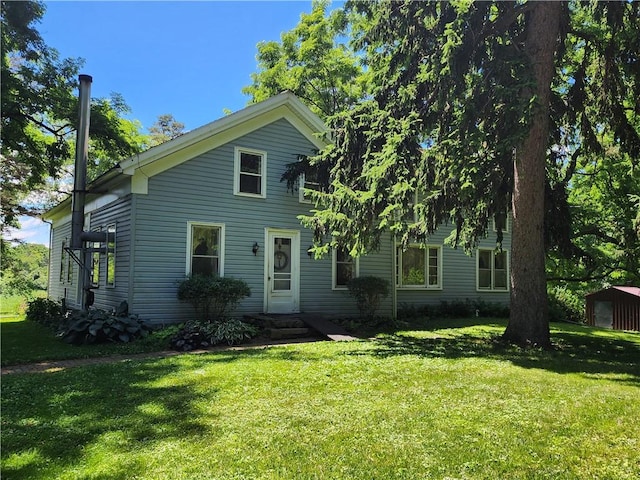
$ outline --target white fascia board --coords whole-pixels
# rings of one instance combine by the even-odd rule
[[[300,101],[296,96],[289,92],[284,92],[265,101],[247,107],[235,113],[210,123],[130,158],[120,163],[121,172],[127,175],[133,175],[140,169],[145,177],[152,176],[259,128],[281,118],[286,118],[311,142],[320,149],[327,144],[320,136],[327,130],[323,122]],[[140,194],[144,181],[140,180],[133,190]]]

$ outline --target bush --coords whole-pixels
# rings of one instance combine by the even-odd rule
[[[26,319],[32,321],[36,322],[53,329],[58,329],[66,322],[66,313],[64,308],[61,303],[45,298],[38,298],[29,302],[26,312]]]
[[[585,323],[584,299],[581,295],[566,288],[566,287],[556,286],[549,289],[548,290],[549,320],[556,322],[566,322]]]
[[[197,320],[206,323],[225,317],[236,308],[239,302],[246,297],[250,296],[250,289],[247,283],[238,279],[200,275],[194,275],[181,282],[178,288],[178,299],[188,302],[194,307]]]
[[[398,317],[403,319],[456,318],[462,318],[476,316],[505,318],[509,316],[509,306],[505,304],[497,302],[487,302],[481,299],[471,300],[467,299],[464,301],[460,300],[446,301],[442,301],[438,304],[425,304],[421,305],[407,304],[402,304],[399,308],[398,313]]]
[[[373,276],[355,277],[349,281],[347,287],[351,296],[355,298],[361,317],[372,319],[375,315],[375,313],[379,307],[381,300],[389,295],[389,283],[387,280]]]
[[[68,326],[61,334],[61,338],[67,343],[78,345],[111,342],[120,342],[127,343],[139,338],[146,337],[152,329],[135,315],[117,315],[98,308],[86,311],[74,311],[71,315]]]
[[[180,351],[189,351],[201,348],[207,348],[211,346],[224,343],[228,345],[237,345],[253,337],[258,333],[258,329],[253,326],[234,318],[226,318],[207,324],[200,324],[193,322],[187,324],[179,331],[175,334],[171,340],[171,347]]]

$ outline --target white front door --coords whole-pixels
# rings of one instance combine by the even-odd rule
[[[265,313],[299,313],[299,277],[300,235],[298,230],[283,230],[267,228],[265,242],[267,249],[265,257]]]

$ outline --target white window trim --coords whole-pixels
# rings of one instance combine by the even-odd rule
[[[313,203],[311,199],[305,198],[304,193],[306,178],[305,179],[305,174],[301,174],[299,178],[299,201],[300,203],[311,204]],[[314,191],[314,188],[309,190]]]
[[[508,211],[506,214],[505,223],[505,227],[502,232],[503,234],[510,233],[510,215]],[[497,229],[495,217],[492,220],[493,227],[493,231],[497,233]]]
[[[186,251],[185,274],[188,277],[191,273],[191,259],[193,243],[193,239],[191,238],[192,226],[213,227],[220,228],[220,241],[219,264],[219,270],[218,274],[220,277],[224,277],[225,240],[225,224],[193,221],[187,221]]]
[[[251,197],[256,198],[266,198],[267,178],[267,152],[259,150],[236,146],[234,149],[234,195]],[[240,191],[240,169],[241,163],[240,161],[242,152],[253,155],[258,155],[262,157],[261,166],[261,194],[255,194]]]
[[[479,283],[479,267],[480,251],[490,251],[495,257],[496,250],[491,248],[478,248],[476,252],[476,292],[506,292],[510,291],[510,255],[508,250],[503,249],[501,253],[505,253],[506,259],[506,288],[494,288],[495,280],[495,258],[492,256],[491,271],[491,288],[480,288]]]
[[[117,240],[118,228],[117,222],[106,224],[105,231],[107,235],[106,239],[105,252],[105,288],[112,289],[116,289],[117,277],[117,256],[118,244]],[[113,255],[114,269],[114,273],[113,282],[111,283],[108,282],[109,278],[109,230],[112,226],[114,229],[114,248]]]
[[[344,291],[349,289],[346,285],[336,285],[337,263],[337,249],[333,247],[332,252],[332,290],[340,290]],[[359,268],[359,263],[360,257],[354,258],[355,264],[355,277],[360,277]]]
[[[442,245],[430,244],[421,244],[415,243],[407,245],[410,247],[418,247],[424,251],[425,259],[425,267],[427,271],[425,271],[425,285],[402,285],[402,274],[396,273],[397,277],[396,288],[398,290],[417,290],[421,291],[426,290],[439,291],[443,290],[443,265],[442,260],[443,250]],[[428,285],[428,270],[429,265],[428,260],[428,252],[430,248],[436,248],[438,252],[438,285]],[[399,243],[396,247],[396,255],[400,248],[400,254],[397,259],[397,263],[398,273],[402,268],[402,256],[404,252]]]
[[[68,273],[69,263],[68,259],[69,253],[65,250],[68,245],[68,239],[66,238],[62,241],[60,250],[61,254],[60,262],[60,266],[59,283],[63,285],[68,284]]]

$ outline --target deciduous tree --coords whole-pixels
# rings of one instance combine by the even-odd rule
[[[303,13],[297,26],[290,31],[283,33],[280,42],[272,41],[259,43],[257,57],[259,71],[252,75],[253,84],[243,89],[244,93],[249,94],[255,103],[287,90],[292,92],[300,98],[317,114],[323,118],[333,115],[361,98],[364,79],[359,57],[347,46],[348,15],[342,8],[328,12],[329,2],[325,0],[314,0],[311,13]]]
[[[25,198],[33,192],[43,189],[49,179],[59,178],[64,171],[61,167],[73,157],[73,144],[78,112],[78,102],[76,94],[77,75],[83,61],[76,59],[61,59],[56,50],[46,45],[35,26],[45,13],[45,4],[38,1],[20,2],[2,1],[1,6],[2,47],[1,92],[2,128],[1,163],[2,199],[1,216],[2,230],[9,226],[16,226],[18,215],[39,213],[24,205]],[[128,109],[119,95],[114,95],[109,99],[92,99],[90,138],[93,152],[101,154],[92,158],[105,169],[116,163],[121,158],[137,151],[139,147],[130,135],[130,125],[120,117]]]

